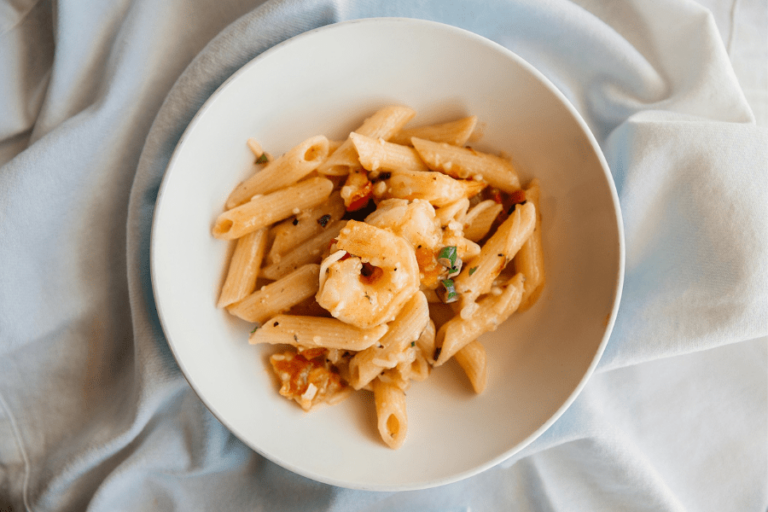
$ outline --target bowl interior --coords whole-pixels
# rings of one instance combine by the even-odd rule
[[[187,379],[211,411],[241,440],[276,463],[305,476],[328,483],[362,489],[416,489],[447,483],[480,472],[520,450],[554,421],[575,396],[598,359],[615,317],[622,277],[622,237],[616,194],[598,147],[573,108],[538,72],[507,50],[473,34],[436,23],[415,20],[379,19],[344,23],[307,33],[271,49],[244,67],[213,95],[186,130],[170,163],[158,200],[152,235],[152,276],[158,310],[170,345]],[[246,342],[251,326],[214,307],[231,246],[212,237],[209,230],[233,187],[248,175],[252,156],[244,142],[254,136],[271,154],[280,154],[311,135],[322,134],[339,140],[381,106],[398,103],[417,109],[416,124],[444,121],[471,114],[478,115],[484,135],[475,148],[510,154],[523,179],[540,178],[547,285],[537,305],[481,338],[489,354],[489,381],[485,394],[475,396],[455,361],[435,370],[427,381],[414,384],[407,394],[409,425],[405,446],[394,452],[379,440],[371,394],[362,391],[342,404],[307,413],[279,396],[266,359],[271,347],[253,347]]]

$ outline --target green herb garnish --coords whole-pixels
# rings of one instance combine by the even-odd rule
[[[251,334],[255,333],[257,329],[258,330],[261,326],[262,325],[257,324],[251,332]]]
[[[449,268],[448,271],[448,277],[451,278],[455,277],[459,275],[461,271],[463,263],[461,259],[457,257],[455,265]]]
[[[266,154],[267,153],[262,153],[262,155],[257,158],[256,161],[257,164],[263,164],[268,162],[268,158]]]
[[[440,264],[447,268],[451,268],[456,265],[457,255],[457,250],[456,246],[446,246],[441,249],[438,255],[437,260]]]
[[[438,297],[445,303],[450,303],[455,302],[458,298],[458,293],[456,292],[454,283],[452,279],[441,280],[442,287],[437,290]]]
[[[470,268],[468,275],[471,276],[477,271],[478,267],[474,267]]]

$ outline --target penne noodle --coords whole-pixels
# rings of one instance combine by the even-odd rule
[[[397,449],[401,447],[405,440],[407,433],[407,416],[405,398],[405,394],[397,385],[386,383],[376,379],[372,384],[375,406],[377,417],[378,429],[383,441],[392,449]]]
[[[354,132],[349,135],[357,152],[360,164],[368,171],[387,171],[408,170],[425,172],[429,170],[422,161],[418,154],[412,147],[389,143],[381,139],[375,139]]]
[[[265,286],[228,308],[230,313],[244,320],[261,324],[273,316],[284,312],[314,296],[318,289],[318,279],[320,266],[316,264],[309,264],[301,267],[279,280]]]
[[[388,329],[386,325],[382,325],[366,329],[361,329],[332,318],[323,318],[287,315],[278,315],[268,320],[262,327],[257,329],[250,335],[249,342],[253,344],[265,343],[274,344],[285,344],[307,348],[323,348],[356,351],[364,350],[372,345],[376,344]]]
[[[383,369],[396,367],[405,358],[404,354],[411,343],[415,343],[423,333],[429,322],[429,310],[427,301],[423,293],[417,292],[404,306],[395,320],[388,324],[389,328],[387,333],[378,343],[355,355],[350,362],[350,385],[355,389],[360,390],[378,376]]]
[[[294,247],[290,252],[281,257],[273,263],[267,266],[262,269],[262,276],[269,279],[279,279],[300,267],[309,263],[319,263],[322,259],[324,251],[328,248],[334,238],[338,237],[341,230],[346,225],[347,221],[338,221],[327,225],[325,229],[311,238]]]
[[[485,188],[486,184],[478,181],[458,180],[443,174],[412,171],[397,171],[385,182],[388,186],[383,198],[398,198],[410,200],[417,199],[422,199],[426,200],[436,207],[442,207],[465,198],[469,198],[477,194]]]
[[[516,271],[523,273],[526,278],[520,311],[524,311],[531,307],[537,300],[545,283],[545,274],[543,248],[541,238],[541,217],[539,205],[540,190],[538,180],[533,180],[526,191],[526,199],[535,205],[537,213],[534,231],[516,255],[514,261]]]
[[[289,217],[297,213],[303,209],[312,208],[324,202],[330,195],[334,184],[326,178],[311,178],[290,187],[262,196],[256,196],[246,203],[220,214],[215,223],[212,232],[214,237],[228,240],[235,239]]]
[[[470,205],[469,199],[465,198],[461,198],[455,202],[439,208],[435,210],[436,217],[440,220],[441,227],[446,227],[451,221],[463,222],[464,218],[466,215]]]
[[[424,381],[428,378],[431,372],[431,366],[428,360],[428,356],[418,351],[414,351],[415,355],[414,359],[411,363],[407,364],[407,368],[399,371],[405,376],[403,377],[410,380],[419,382]],[[401,363],[398,368],[403,364]]]
[[[443,143],[437,143],[413,137],[412,142],[422,159],[431,170],[441,172],[457,178],[466,178],[480,176],[483,181],[505,192],[513,192],[520,189],[520,181],[516,171],[510,162],[497,156],[479,152],[469,148],[458,147]]]
[[[256,195],[263,195],[291,185],[302,179],[319,166],[328,156],[329,145],[326,137],[320,135],[307,139],[267,165],[264,169],[256,173],[236,187],[227,200],[225,209],[230,209],[247,202]]]
[[[334,192],[325,203],[300,213],[293,218],[289,218],[271,229],[270,235],[273,240],[272,246],[267,257],[268,264],[279,263],[282,256],[304,241],[332,227],[334,223],[340,220],[345,213],[344,203],[339,192]]]
[[[231,259],[226,279],[221,291],[217,306],[221,308],[241,300],[253,292],[255,287],[268,238],[268,228],[262,228],[237,240],[236,247]]]
[[[399,363],[396,368],[405,379],[416,381],[424,381],[430,376],[433,360],[435,336],[436,332],[434,322],[430,319],[427,325],[419,338],[415,342],[411,344],[411,349],[414,352],[413,361],[409,363]]]
[[[384,383],[394,385],[404,392],[408,391],[410,387],[410,380],[408,376],[409,370],[406,366],[410,367],[410,361],[408,361],[397,365],[397,367],[383,371],[376,379]],[[363,389],[373,390],[372,383]],[[412,350],[411,353],[413,355]]]
[[[361,126],[354,130],[358,134],[375,139],[382,139],[387,140],[400,130],[407,122],[415,116],[415,111],[409,107],[401,106],[389,106],[378,111],[372,116],[366,119]],[[352,140],[348,138],[341,145],[329,158],[318,167],[320,174],[337,176],[349,174],[350,170],[361,167]]]
[[[472,318],[468,319],[456,316],[442,326],[436,336],[435,362],[434,366],[440,366],[452,357],[460,350],[486,332],[493,331],[516,311],[522,298],[524,277],[522,274],[516,274],[508,283],[500,295],[489,295],[479,301],[478,306]]]
[[[329,149],[328,156],[330,159],[330,156],[345,142],[342,140],[329,140]]]
[[[489,292],[496,278],[511,260],[531,234],[535,225],[536,209],[530,202],[516,208],[510,217],[502,223],[497,230],[483,246],[479,255],[464,265],[460,274],[454,281],[456,290],[461,296],[461,315],[467,317],[471,315],[474,309],[473,305],[476,299],[481,295]]]
[[[467,376],[475,392],[479,394],[483,392],[487,384],[487,373],[488,375],[486,353],[485,349],[479,340],[474,340],[463,347],[454,354],[454,358]]]
[[[406,145],[411,145],[411,138],[414,137],[430,141],[450,144],[456,146],[464,146],[472,134],[477,124],[477,116],[471,116],[449,122],[411,128],[403,129],[393,136],[390,141],[397,144]]]
[[[503,205],[495,202],[494,200],[485,200],[473,207],[467,214],[463,220],[464,226],[464,235],[467,239],[478,242],[484,238],[490,230],[496,218],[503,210]]]

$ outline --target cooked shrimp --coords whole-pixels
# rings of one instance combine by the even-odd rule
[[[377,209],[364,220],[367,223],[383,229],[388,229],[407,240],[415,248],[422,246],[434,250],[441,241],[442,235],[433,207],[428,201],[417,199],[410,202],[404,199],[388,199],[380,202]]]
[[[405,303],[419,290],[419,270],[414,250],[405,239],[389,231],[361,222],[349,221],[338,237],[337,248],[348,253],[352,257],[341,259],[337,252],[326,258],[321,268],[320,287],[316,298],[318,303],[335,317],[349,324],[362,328],[368,328],[392,321],[400,311]]]

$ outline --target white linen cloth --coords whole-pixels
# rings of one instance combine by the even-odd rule
[[[763,126],[768,122],[768,5],[758,0],[696,2],[681,0],[564,1],[466,0],[275,0],[263,4],[241,0],[14,0],[0,6],[0,511],[228,510],[427,511],[765,511],[768,504],[768,345],[768,259],[768,133]],[[604,150],[617,185],[625,223],[627,260],[623,299],[613,335],[597,371],[573,406],[540,438],[513,459],[468,480],[433,489],[403,493],[372,493],[335,488],[294,475],[249,450],[213,417],[189,388],[171,355],[155,312],[149,275],[149,233],[157,190],[173,147],[197,109],[228,76],[262,51],[301,32],[337,21],[372,16],[416,17],[452,24],[488,37],[522,56],[552,80],[581,112]]]

